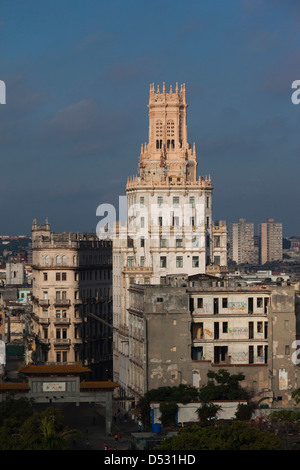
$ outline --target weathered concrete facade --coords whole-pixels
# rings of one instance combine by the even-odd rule
[[[294,288],[288,286],[264,285],[251,287],[226,279],[215,278],[207,276],[175,276],[168,277],[169,286],[134,286],[130,287],[131,303],[129,310],[129,325],[136,325],[130,331],[129,337],[130,359],[131,364],[130,387],[136,397],[143,395],[146,391],[163,386],[184,383],[200,387],[207,383],[207,374],[209,370],[227,369],[233,374],[242,373],[246,376],[243,385],[257,401],[266,402],[275,406],[292,406],[291,392],[297,387],[297,377],[298,367],[293,360],[293,345],[296,338],[295,294]]]

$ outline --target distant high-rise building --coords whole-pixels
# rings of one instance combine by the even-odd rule
[[[239,218],[237,223],[232,223],[230,226],[230,258],[238,264],[247,263],[254,263],[257,261],[255,256],[254,239],[254,223],[250,222],[246,222],[246,218]]]
[[[265,223],[259,223],[259,261],[261,265],[267,263],[265,262],[282,260],[282,253],[283,255],[282,246],[283,241],[282,230],[282,223],[275,223],[274,220],[269,218]]]

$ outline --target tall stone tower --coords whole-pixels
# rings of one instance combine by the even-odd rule
[[[129,287],[135,283],[150,284],[165,284],[168,274],[181,274],[190,275],[207,272],[206,268],[215,264],[219,267],[227,266],[226,235],[227,235],[225,224],[214,225],[212,219],[212,184],[210,176],[197,176],[197,166],[195,144],[189,145],[187,135],[187,106],[185,85],[171,87],[167,93],[164,83],[161,91],[151,83],[149,98],[149,132],[148,143],[142,144],[139,160],[139,175],[128,178],[126,189],[127,197],[127,223],[123,226],[117,224],[113,233],[113,282],[115,335],[114,340],[114,378],[118,383],[126,396],[130,395],[130,381],[138,373],[137,366],[130,361],[129,341],[130,329],[136,326],[128,324]]]

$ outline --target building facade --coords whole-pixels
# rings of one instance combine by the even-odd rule
[[[260,264],[264,264],[268,262],[277,261],[282,260],[283,254],[283,232],[282,223],[276,223],[274,220],[269,218],[266,222],[259,224],[259,246]]]
[[[250,222],[246,222],[246,218],[239,218],[237,223],[230,224],[230,259],[238,264],[249,263],[251,264],[259,262],[255,255],[256,254],[254,246],[254,223]]]
[[[212,217],[212,182],[210,176],[197,176],[197,164],[195,144],[189,145],[187,134],[187,107],[185,85],[167,91],[164,84],[161,91],[152,84],[150,88],[149,101],[149,129],[148,142],[141,146],[139,165],[139,175],[129,178],[126,186],[127,204],[127,220],[124,225],[116,224],[113,236],[113,284],[114,306],[114,380],[120,384],[120,389],[126,397],[130,397],[129,378],[132,373],[131,367],[129,345],[130,326],[128,317],[129,295],[128,289],[133,283],[147,284],[165,284],[169,273],[205,273],[208,268],[219,272],[227,268],[227,232],[225,223],[214,224]]]
[[[183,276],[169,276],[167,286],[148,286],[136,285],[130,287],[131,303],[129,310],[129,338],[130,360],[132,364],[130,376],[130,387],[138,402],[139,398],[149,390],[168,385],[190,384],[198,388],[207,384],[207,373],[212,370],[225,369],[232,374],[241,373],[246,376],[242,384],[248,391],[254,401],[274,406],[290,406],[294,404],[291,394],[298,384],[298,366],[293,359],[296,337],[295,290],[291,286],[272,284],[249,286],[240,279],[219,278],[205,275]]]
[[[50,225],[46,219],[45,225],[40,225],[34,220],[32,227],[33,284],[32,289],[33,310],[32,317],[32,335],[29,346],[30,352],[28,362],[51,364],[72,363],[78,362],[91,368],[96,379],[103,379],[111,378],[112,365],[112,246],[110,241],[99,240],[95,234],[62,233],[58,234],[51,232]]]

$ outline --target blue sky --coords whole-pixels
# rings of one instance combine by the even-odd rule
[[[185,83],[188,103],[188,140],[196,145],[199,175],[211,175],[214,187],[214,220],[226,220],[228,225],[243,216],[257,224],[269,217],[283,223],[285,236],[300,235],[300,219],[298,215],[300,189],[300,107],[291,102],[291,83],[300,78],[300,3],[296,0],[188,0],[184,1],[80,0],[1,0],[0,25],[0,79],[6,82],[7,104],[0,106],[0,153],[1,173],[0,196],[0,234],[30,234],[32,220],[36,217],[40,223],[48,216],[53,231],[95,231],[98,220],[95,213],[98,205],[106,203],[117,205],[119,195],[124,195],[127,176],[136,174],[141,143],[148,140],[148,96],[150,83],[172,85]]]

